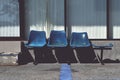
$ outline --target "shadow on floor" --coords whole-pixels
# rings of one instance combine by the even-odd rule
[[[54,56],[55,55],[53,55],[51,50],[45,46],[46,47],[40,48],[36,48],[32,49],[34,50],[35,57],[35,61],[39,63],[56,63],[57,62]]]
[[[36,48],[32,49],[34,50],[35,60],[34,60],[29,51],[28,48],[25,47],[23,42],[21,42],[21,52],[18,56],[18,63],[19,65],[23,65],[31,62],[37,61],[39,63],[56,63],[58,60],[58,63],[78,63],[78,62],[74,54],[75,54],[73,51],[73,49],[69,47],[63,48],[55,48],[54,51],[55,49],[55,54],[54,56],[52,51],[53,49],[47,47],[46,46],[42,48]],[[85,48],[78,48],[74,49],[76,50],[77,57],[80,63],[98,63],[98,59],[97,61],[96,56],[93,48],[92,47],[89,47]],[[108,59],[104,59],[103,62],[106,63],[120,63],[120,60],[118,59],[114,60]],[[57,58],[57,60],[55,59]],[[56,55],[56,58],[55,57]]]
[[[23,42],[21,42],[21,52],[18,56],[18,64],[21,65],[28,64],[26,63],[33,62],[34,61],[30,53],[26,47],[25,47]]]
[[[93,48],[91,46],[89,47],[85,47],[77,48],[75,49],[77,54],[77,56],[79,60],[80,63],[94,63],[99,61],[96,59],[96,56]]]
[[[35,61],[33,58],[31,55],[32,54],[28,51],[30,50],[26,47],[25,48],[24,42],[21,42],[21,52],[18,56],[18,63],[19,65],[23,65],[31,62],[35,62],[34,61],[38,63],[55,63],[56,61],[56,60],[52,54],[52,52],[49,48],[45,47],[41,48],[35,48],[31,49],[34,50],[34,53],[31,53],[34,54],[35,58]]]
[[[106,58],[108,59],[104,59],[103,62],[106,63],[120,63],[120,60],[118,59],[114,60],[110,59]]]
[[[57,58],[59,63],[77,63],[77,61],[74,54],[72,49],[68,47],[64,48],[55,48],[55,54]]]

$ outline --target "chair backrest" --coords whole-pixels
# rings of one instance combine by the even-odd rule
[[[48,42],[48,46],[49,46],[53,47],[51,46],[56,47],[63,47],[67,46],[68,43],[67,42],[66,34],[65,31],[61,30],[61,31],[52,30],[50,34],[50,36]]]
[[[90,42],[88,38],[87,32],[73,32],[71,36],[70,42],[70,46],[73,47],[89,47],[90,46]]]
[[[32,30],[30,33],[29,39],[28,42],[28,46],[39,47],[41,47],[45,45],[46,43],[46,35],[45,31],[36,31]]]

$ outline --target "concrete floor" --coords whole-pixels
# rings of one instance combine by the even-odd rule
[[[103,65],[97,64],[77,64],[71,65],[72,70],[73,80],[120,80],[120,64],[110,64],[112,63]]]
[[[0,66],[0,80],[59,80],[60,70],[60,66],[61,68],[60,64],[57,63],[49,64],[44,63],[46,64],[41,63],[37,65],[32,65],[34,64],[30,63],[26,65],[14,66]],[[73,80],[120,80],[120,64],[118,63],[115,64],[111,63],[108,64],[108,63],[104,65],[100,65],[99,63],[91,64],[86,64],[74,63],[76,64],[71,64],[71,67]]]

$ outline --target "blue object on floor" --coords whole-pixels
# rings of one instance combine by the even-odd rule
[[[80,47],[89,47],[91,45],[89,40],[88,37],[87,32],[80,32],[82,33],[78,32],[73,32],[71,36],[70,42],[70,46],[73,48]]]
[[[45,31],[36,31],[32,30],[30,33],[29,39],[27,44],[24,45],[27,47],[33,47],[31,48],[36,47],[37,48],[38,46],[38,48],[41,47],[45,46],[46,44],[46,35]]]
[[[61,64],[60,79],[61,80],[72,80],[72,75],[70,65],[66,64]]]
[[[48,47],[66,47],[68,45],[65,31],[61,30],[63,31],[60,31],[52,30],[50,34],[50,37],[48,41]]]

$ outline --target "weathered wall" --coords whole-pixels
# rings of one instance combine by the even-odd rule
[[[0,41],[0,53],[3,52],[21,52],[21,45],[20,41]]]

